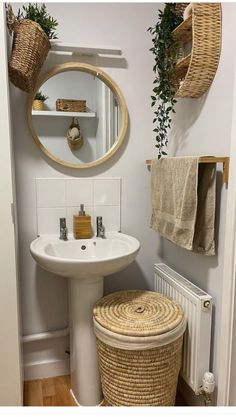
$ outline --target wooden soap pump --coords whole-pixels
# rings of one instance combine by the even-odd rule
[[[79,214],[73,216],[73,226],[74,238],[77,239],[84,239],[91,238],[92,236],[91,217],[91,216],[85,214],[84,208],[84,204],[81,204]]]

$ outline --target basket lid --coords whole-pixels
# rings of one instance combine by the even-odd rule
[[[95,305],[93,311],[95,321],[105,328],[115,333],[131,336],[150,336],[164,334],[176,328],[184,320],[184,312],[179,304],[163,295],[156,292],[148,291],[129,290],[116,292],[108,295],[99,300]]]

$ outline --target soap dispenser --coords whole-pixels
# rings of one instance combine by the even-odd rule
[[[74,238],[77,239],[84,239],[91,238],[92,236],[91,217],[91,216],[85,214],[84,205],[85,204],[81,204],[79,214],[73,216],[73,226]]]

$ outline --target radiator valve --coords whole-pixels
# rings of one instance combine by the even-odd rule
[[[213,373],[209,372],[205,372],[203,378],[203,385],[202,387],[203,391],[207,392],[208,393],[213,393],[215,388],[215,379]]]
[[[209,372],[205,372],[203,378],[203,382],[201,390],[201,393],[204,397],[206,406],[211,406],[212,404],[212,395],[214,391],[215,387],[215,379],[213,373]]]

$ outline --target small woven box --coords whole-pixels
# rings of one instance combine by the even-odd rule
[[[94,317],[94,327],[97,340],[97,347],[103,392],[106,403],[112,406],[174,406],[178,377],[181,365],[183,335],[186,327],[186,322],[182,308],[174,301],[156,292],[146,291],[130,291],[117,292],[104,297],[96,303],[93,311]]]
[[[86,112],[86,100],[62,99],[57,99],[56,102],[56,109],[57,111],[72,112]]]

